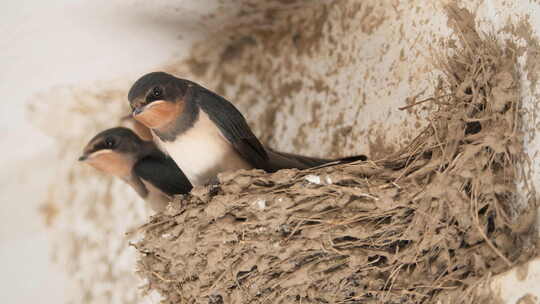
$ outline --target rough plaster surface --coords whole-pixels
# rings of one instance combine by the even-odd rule
[[[540,282],[540,259],[536,258],[528,263],[523,265],[518,266],[506,273],[495,278],[486,284],[484,291],[491,293],[491,295],[497,295],[505,303],[528,304],[535,304],[540,303],[540,289],[538,286],[538,282]]]
[[[168,70],[182,76],[197,79],[231,99],[248,114],[248,119],[262,139],[276,148],[320,156],[339,156],[366,152],[377,158],[396,148],[396,144],[409,140],[419,126],[416,119],[421,113],[397,110],[413,95],[418,99],[431,94],[438,72],[433,67],[431,51],[442,32],[448,33],[444,12],[429,5],[419,10],[411,3],[401,5],[387,1],[370,2],[352,1],[330,1],[296,10],[267,13],[265,21],[249,27],[241,23],[232,25],[227,29],[229,36],[218,34],[215,39],[196,45],[186,68],[181,64],[171,64]],[[388,130],[399,130],[403,132],[393,132]]]
[[[374,158],[381,158],[412,138],[420,126],[416,118],[425,114],[420,107],[402,111],[398,109],[432,95],[439,74],[434,59],[444,40],[453,30],[447,19],[443,1],[368,1],[338,0],[333,1],[269,1],[262,10],[254,1],[234,1],[229,4],[216,4],[215,12],[199,17],[211,33],[203,42],[195,44],[187,57],[156,64],[154,70],[165,70],[197,81],[229,98],[245,113],[256,134],[273,147],[290,152],[304,153],[315,156],[343,156],[366,152]],[[120,76],[120,80],[103,79],[99,85],[84,84],[50,88],[33,97],[29,116],[35,125],[54,138],[62,148],[55,157],[55,180],[51,180],[47,200],[42,204],[57,261],[67,262],[69,274],[84,293],[84,302],[134,303],[140,301],[136,288],[137,278],[133,276],[133,249],[128,247],[124,232],[140,223],[146,215],[143,205],[125,184],[100,176],[90,169],[81,167],[74,161],[86,140],[101,129],[112,126],[126,110],[125,95],[130,83],[140,75]],[[535,136],[538,125],[536,100],[540,92],[537,83],[539,45],[536,30],[540,28],[540,18],[535,17],[540,11],[540,4],[530,1],[457,1],[471,11],[480,28],[497,34],[502,39],[510,39],[521,47],[519,56],[523,90],[525,123],[531,166],[527,168],[531,180],[535,180],[540,162],[536,161],[539,139]],[[166,20],[174,20],[174,14],[162,21],[162,27],[183,36],[194,28]],[[533,199],[534,186],[525,184],[529,191]]]

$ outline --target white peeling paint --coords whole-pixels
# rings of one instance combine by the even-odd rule
[[[261,210],[264,210],[266,207],[266,201],[262,199],[259,199],[255,201],[256,206]]]
[[[321,180],[320,176],[310,174],[305,176],[304,179],[311,183],[316,184],[321,184]]]
[[[327,176],[326,174],[325,179],[326,184],[331,184],[333,183],[331,178],[328,174]]]

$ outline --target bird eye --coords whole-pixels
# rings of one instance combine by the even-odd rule
[[[114,146],[114,140],[111,138],[106,138],[105,141],[105,147],[108,149],[112,149]]]
[[[152,91],[152,94],[154,98],[158,98],[161,97],[162,93],[162,92],[161,88],[157,87],[154,87]]]

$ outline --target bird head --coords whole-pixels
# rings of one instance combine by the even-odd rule
[[[99,133],[90,140],[83,150],[83,154],[79,157],[79,161],[86,163],[99,170],[112,175],[122,178],[129,176],[134,165],[141,157],[144,151],[144,143],[131,129],[120,127],[105,130]]]
[[[153,72],[143,76],[136,81],[131,88],[128,94],[128,98],[132,111],[132,117],[150,129],[158,129],[172,122],[182,113],[185,106],[184,96],[189,85],[187,81],[175,77],[169,74],[162,72]]]

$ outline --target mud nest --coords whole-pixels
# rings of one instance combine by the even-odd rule
[[[536,216],[534,202],[520,193],[516,184],[525,180],[519,169],[523,153],[519,119],[519,85],[514,53],[491,38],[481,38],[477,34],[460,37],[459,46],[437,61],[446,75],[439,80],[434,97],[427,100],[436,108],[428,119],[428,125],[411,144],[399,152],[384,159],[301,171],[286,169],[270,175],[256,170],[223,174],[216,189],[196,188],[191,194],[176,197],[165,213],[156,215],[140,229],[145,235],[134,245],[140,253],[137,272],[147,280],[146,289],[159,291],[165,303],[426,303],[443,298],[451,302],[473,302],[472,287],[488,275],[501,272],[533,255],[537,245],[532,232]]]

